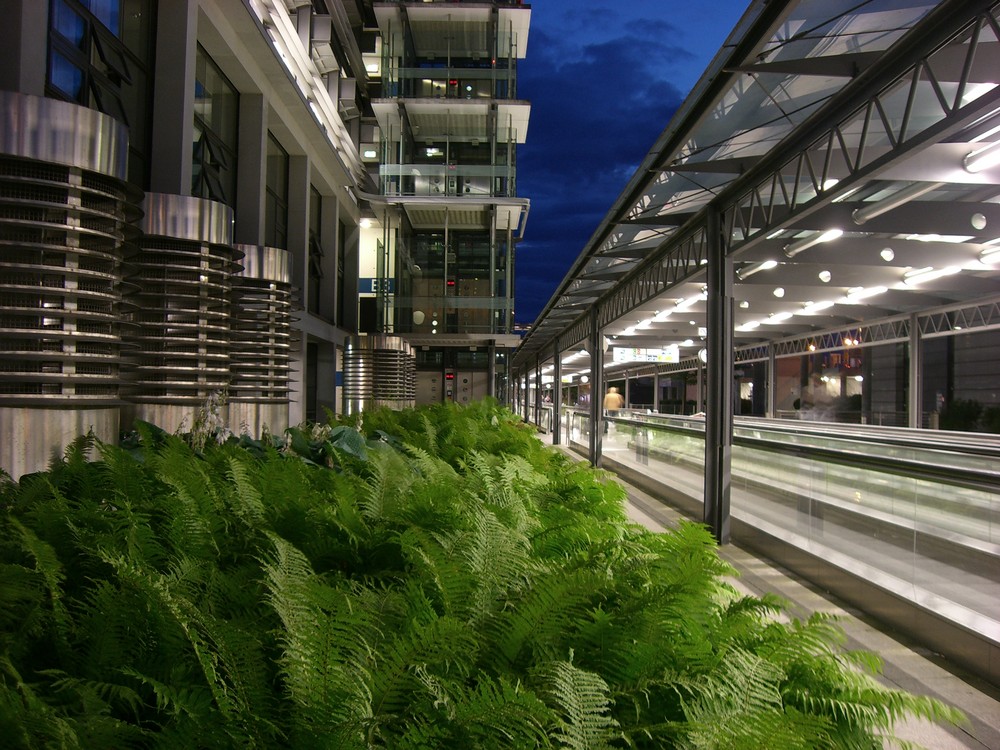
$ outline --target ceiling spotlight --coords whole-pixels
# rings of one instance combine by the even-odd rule
[[[852,212],[852,220],[859,226],[874,218],[890,211],[910,201],[918,198],[947,184],[942,182],[915,182],[906,187],[881,200],[866,204]]]
[[[846,302],[858,302],[883,293],[888,291],[887,287],[881,286],[868,288],[860,287],[851,288],[845,298]]]
[[[776,287],[772,292],[775,297],[780,298],[784,296],[785,292],[784,288],[780,287]]]
[[[891,262],[895,256],[894,251],[890,248],[886,247],[880,251],[880,255],[883,260],[887,262]]]
[[[788,258],[792,258],[807,249],[817,244],[831,241],[838,238],[843,235],[843,229],[831,229],[820,233],[818,232],[808,237],[802,238],[785,246],[784,253]]]
[[[971,152],[966,155],[963,160],[963,166],[969,173],[975,173],[993,167],[1000,163],[1000,142],[994,142]]]
[[[906,285],[914,285],[946,276],[955,274],[961,271],[961,266],[950,266],[940,269],[936,269],[930,267],[914,270],[906,273],[903,280]]]
[[[819,271],[818,277],[821,282],[825,283],[829,283],[832,277],[831,272],[827,270]]]
[[[698,302],[707,298],[707,295],[697,295],[689,298],[678,301],[675,305],[674,310],[685,310],[691,307]]]
[[[748,321],[748,322],[736,327],[736,331],[751,331],[757,328],[761,325],[759,321]]]
[[[826,300],[828,301],[809,302],[804,305],[801,312],[804,314],[812,314],[832,307],[835,303],[832,301]]]
[[[784,321],[794,316],[793,313],[788,311],[771,314],[766,320],[762,321],[766,324],[773,325]]]
[[[769,270],[776,267],[779,263],[775,260],[767,260],[760,262],[751,264],[742,268],[736,272],[736,275],[739,280],[744,280],[757,273],[764,270]]]
[[[751,306],[748,300],[741,300],[738,306],[742,309],[747,309]],[[998,252],[1000,252],[1000,248],[998,248]],[[998,256],[998,260],[1000,260],[1000,256]]]
[[[989,246],[980,253],[980,260],[982,263],[991,265],[1000,261],[1000,245],[993,244],[993,246]]]
[[[981,230],[985,228],[987,224],[987,220],[984,214],[980,213],[974,213],[970,218],[970,223],[973,228],[977,230]]]

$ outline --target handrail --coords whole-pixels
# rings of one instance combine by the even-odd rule
[[[735,445],[747,446],[779,454],[817,459],[855,468],[868,468],[895,475],[928,480],[949,486],[993,492],[1000,492],[1000,472],[956,466],[951,464],[892,457],[877,456],[866,452],[808,445],[791,444],[774,439],[734,434],[733,441]],[[695,424],[682,426],[666,424],[645,418],[609,417],[609,421],[640,427],[654,427],[674,432],[701,434],[704,430],[698,430]],[[908,447],[919,447],[931,453],[940,452],[925,442],[921,446],[908,445]],[[781,432],[771,426],[771,432]]]

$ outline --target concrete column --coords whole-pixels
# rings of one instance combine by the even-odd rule
[[[4,22],[0,26],[0,48],[5,51],[3,63],[0,67],[0,90],[14,91],[35,96],[44,96],[47,65],[46,56],[48,48],[48,2],[27,2],[15,0],[5,1],[0,4]]]
[[[150,157],[150,192],[190,196],[192,184],[192,148],[194,137],[195,64],[197,44],[197,24],[198,2],[194,0],[172,0],[158,3],[156,31],[156,62],[154,74],[152,128],[151,132],[153,147]],[[255,240],[243,240],[237,234],[235,241],[247,244],[260,244]]]
[[[732,261],[726,255],[721,236],[721,223],[718,211],[710,207],[708,217],[708,302],[707,376],[708,381],[705,423],[705,452],[704,521],[720,544],[728,544],[730,535],[730,506],[734,368],[733,361],[734,278]]]
[[[264,244],[265,230],[265,214],[264,207],[266,183],[268,127],[267,122],[267,101],[261,94],[241,94],[239,103],[238,174],[234,233],[237,242],[248,244]],[[293,275],[299,273],[301,261],[297,253],[293,252]]]
[[[341,205],[335,196],[320,196],[320,244],[324,252],[321,267],[324,278],[319,304],[319,314],[343,328],[342,322],[337,319],[337,312],[339,308],[341,291],[338,287],[337,272],[337,265],[342,249],[339,244],[339,228],[341,217]],[[302,276],[308,285],[308,272],[304,268]],[[344,295],[347,296],[346,269],[345,263],[345,284]],[[307,246],[305,263],[308,264],[308,248]]]
[[[656,371],[653,376],[653,413],[659,413],[660,409],[660,373]]]

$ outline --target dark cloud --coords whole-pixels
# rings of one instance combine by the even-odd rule
[[[654,19],[621,19],[616,27],[610,26],[608,13],[580,8],[564,14],[557,35],[533,24],[527,58],[519,66],[518,95],[533,103],[527,138],[518,155],[518,193],[532,200],[525,238],[517,254],[516,318],[519,323],[530,323],[535,319],[685,96],[670,80],[679,65],[689,64],[692,54],[671,44],[676,35],[669,23]],[[572,30],[587,28],[589,41],[578,41]]]

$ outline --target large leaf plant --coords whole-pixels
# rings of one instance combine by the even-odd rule
[[[3,483],[0,493],[0,734],[9,748],[720,748],[881,748],[904,715],[960,722],[960,713],[936,701],[883,687],[873,677],[877,658],[842,650],[840,630],[826,617],[788,621],[778,600],[741,597],[724,581],[731,571],[702,527],[687,522],[668,534],[651,533],[626,522],[623,490],[608,477],[541,445],[530,430],[493,401],[462,409],[451,405],[364,414],[364,422],[297,428],[281,439],[184,440],[147,425],[120,447],[82,438],[47,472]]]

